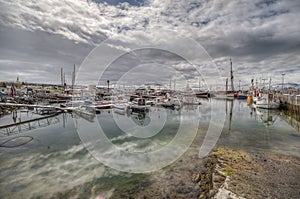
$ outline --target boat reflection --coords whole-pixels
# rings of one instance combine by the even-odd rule
[[[279,114],[279,111],[275,110],[267,109],[256,109],[256,113],[260,121],[267,127],[268,127],[274,124]]]
[[[134,122],[135,123],[140,126],[146,126],[150,124],[151,120],[151,119],[148,112],[131,112],[129,116],[130,116],[130,117]]]

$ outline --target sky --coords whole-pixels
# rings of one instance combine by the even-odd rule
[[[26,1],[18,0],[0,0],[0,81],[14,81],[18,76],[21,81],[29,82],[60,83],[60,71],[63,67],[66,77],[67,83],[71,83],[72,65],[76,65],[77,82],[81,84],[91,84],[104,83],[108,80],[122,84],[137,84],[145,82],[152,82],[169,84],[186,85],[224,88],[226,78],[230,78],[230,58],[232,59],[234,76],[234,83],[236,87],[239,83],[244,87],[248,87],[252,79],[258,80],[272,78],[272,83],[277,84],[281,83],[284,72],[284,82],[300,83],[300,0],[242,0],[238,1],[230,0],[217,1],[211,0],[141,0],[30,0]]]

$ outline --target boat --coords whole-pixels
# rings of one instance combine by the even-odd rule
[[[113,104],[113,108],[115,109],[122,110],[126,110],[129,105],[127,104]]]
[[[200,91],[195,93],[196,97],[201,98],[209,98],[210,96],[210,95],[209,91]]]
[[[178,98],[174,97],[170,97],[166,98],[163,98],[161,102],[156,105],[161,106],[165,108],[177,109],[181,108],[182,104]]]
[[[236,99],[243,100],[245,100],[249,97],[247,95],[240,93],[238,93],[236,97]]]
[[[82,105],[84,106],[80,106],[73,109],[73,112],[80,117],[81,117],[91,122],[94,120],[95,115],[96,111],[93,107],[89,106]]]
[[[228,78],[226,78],[226,91],[219,91],[214,93],[214,97],[218,99],[226,99],[233,100],[235,95],[233,80],[234,77],[233,76],[232,62],[230,58],[230,68],[231,84],[231,90],[228,89]]]
[[[58,99],[63,100],[68,100],[72,99],[72,95],[66,94],[57,94],[54,96]]]
[[[135,112],[135,111],[139,112],[148,111],[150,107],[150,105],[146,105],[146,99],[144,98],[134,98],[131,103],[130,103],[128,107],[131,111]]]
[[[202,89],[201,88],[201,81],[199,77],[199,88],[196,90],[194,90],[194,93],[196,97],[201,98],[209,98],[210,96],[210,95],[209,91]],[[188,88],[185,90],[189,90]]]
[[[73,97],[72,100],[70,100],[65,103],[61,103],[60,106],[63,107],[78,107],[84,105],[90,104],[92,103],[91,100],[87,99],[88,98],[78,97]]]
[[[256,106],[257,108],[270,109],[279,109],[280,105],[280,103],[279,99],[276,99],[275,95],[271,92],[270,87],[271,89],[271,77],[269,83],[269,88],[267,92],[265,93],[260,93],[260,95],[256,100]]]
[[[270,93],[265,93],[267,94],[262,94],[262,96],[256,99],[256,103],[255,103],[257,108],[270,109],[279,109],[280,105],[280,102],[278,101],[276,101],[275,97],[274,99],[274,94]]]
[[[218,99],[222,99],[233,100],[234,98],[234,94],[233,92],[229,92],[225,91],[226,92],[222,91],[217,91],[219,92],[216,92],[213,94],[214,98]]]
[[[48,115],[56,113],[57,113],[61,110],[56,109],[58,108],[52,107],[39,107],[41,108],[36,108],[36,113],[40,115]]]
[[[113,103],[110,101],[97,101],[92,104],[96,107],[94,108],[101,109],[109,109],[113,107]]]
[[[117,104],[113,104],[113,109],[115,113],[118,113],[123,115],[128,111],[129,105],[128,103],[115,103]]]
[[[98,99],[93,102],[93,105],[96,107],[94,108],[101,109],[109,109],[113,107],[114,102],[112,98],[110,97],[112,96],[105,96],[99,100]]]

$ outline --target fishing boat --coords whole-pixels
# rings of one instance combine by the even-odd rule
[[[270,93],[265,93],[267,94],[262,94],[262,96],[257,98],[255,103],[257,108],[270,109],[278,109],[280,106],[280,102],[278,101],[276,101],[275,97],[274,99],[274,94]]]
[[[280,106],[280,102],[271,91],[270,89],[271,87],[271,77],[269,83],[269,88],[267,92],[265,93],[260,93],[260,95],[256,100],[256,104],[255,102],[257,108],[270,109],[278,109]]]
[[[128,107],[129,107],[130,110],[134,112],[135,111],[139,112],[148,111],[150,107],[149,105],[146,105],[146,99],[144,98],[134,98],[131,103],[130,103]]]
[[[119,114],[123,115],[127,112],[129,108],[129,104],[127,103],[115,103],[114,105],[113,103],[113,108],[114,112]]]
[[[98,109],[109,109],[113,107],[114,103],[114,101],[112,97],[110,96],[104,96],[103,98],[95,100],[93,103],[94,106]]]
[[[170,96],[166,98],[164,98],[158,103],[156,104],[159,106],[161,106],[165,108],[177,109],[181,108],[182,104],[180,100],[179,99],[175,97],[170,97]]]

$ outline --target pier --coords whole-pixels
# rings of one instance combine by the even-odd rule
[[[294,113],[300,113],[300,94],[296,95],[286,94],[279,94],[278,97],[279,100],[286,106],[287,110],[288,110]]]
[[[8,136],[13,135],[19,133],[23,131],[30,130],[34,129],[48,126],[52,124],[55,124],[59,122],[59,120],[56,116],[60,113],[55,113],[53,114],[41,117],[28,120],[10,124],[6,125],[0,126],[0,132],[1,136]]]

